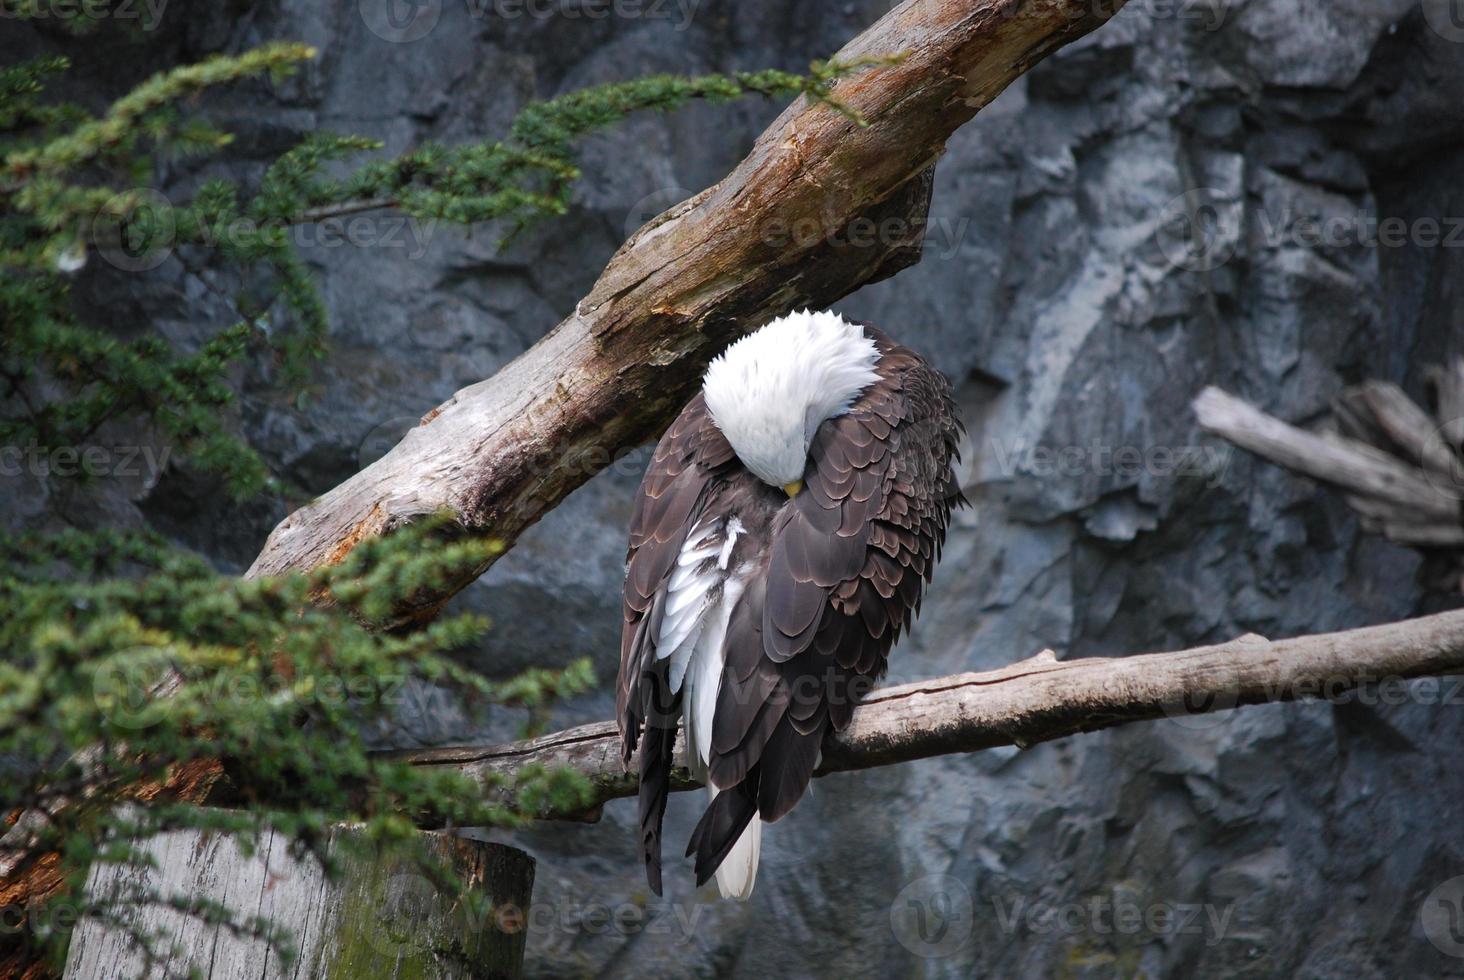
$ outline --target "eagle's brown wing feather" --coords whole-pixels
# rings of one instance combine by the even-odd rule
[[[700,394],[690,401],[660,440],[642,482],[631,522],[624,587],[621,661],[617,692],[617,719],[622,739],[622,756],[627,765],[640,742],[640,850],[650,885],[657,895],[661,894],[660,836],[669,788],[680,696],[670,690],[667,661],[656,659],[656,638],[660,632],[667,582],[685,539],[720,472],[736,458],[733,451],[712,420]]]

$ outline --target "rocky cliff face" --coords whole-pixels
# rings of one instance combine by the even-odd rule
[[[1459,348],[1464,307],[1464,20],[1436,0],[1134,0],[1109,26],[1044,63],[958,134],[940,165],[923,263],[840,304],[930,355],[958,385],[971,431],[966,488],[976,505],[957,524],[922,620],[892,660],[895,681],[994,667],[1050,647],[1066,657],[1167,649],[1254,632],[1277,637],[1400,619],[1451,601],[1418,588],[1418,555],[1365,536],[1338,497],[1198,434],[1188,402],[1205,383],[1220,384],[1290,421],[1315,422],[1343,384],[1381,376],[1420,396],[1422,369]],[[542,826],[510,838],[540,858],[529,951],[534,975],[934,976],[1402,976],[1464,973],[1464,946],[1421,914],[1426,896],[1458,898],[1462,873],[1464,695],[1450,684],[1378,690],[1344,703],[1275,706],[1140,725],[1051,744],[822,779],[794,814],[766,834],[761,879],[749,904],[720,904],[673,864],[664,903],[646,893],[633,852],[633,803],[611,805],[599,826]],[[801,65],[830,52],[883,12],[881,4],[623,0],[608,4],[426,1],[389,22],[385,3],[282,3],[166,11],[154,31],[87,42],[73,94],[99,102],[158,66],[280,37],[316,43],[322,56],[280,94],[240,88],[217,103],[242,159],[269,159],[305,131],[324,129],[380,136],[391,150],[497,132],[526,99],[635,74]],[[356,245],[301,232],[332,312],[333,350],[303,411],[274,387],[267,364],[248,368],[239,423],[280,472],[318,493],[378,455],[429,407],[501,366],[566,314],[625,235],[657,212],[724,175],[779,107],[751,103],[636,120],[587,145],[577,209],[500,254],[493,236],[373,215],[354,224]],[[473,660],[493,673],[593,656],[604,688],[558,713],[566,724],[610,715],[624,527],[644,456],[634,453],[578,491],[460,600],[497,621]],[[286,502],[231,505],[174,465],[157,481],[118,482],[97,505],[22,480],[8,523],[59,518],[152,523],[233,570],[246,565]],[[141,276],[89,269],[81,293],[125,330],[156,321],[186,345],[229,321],[228,281],[201,256]],[[411,743],[514,735],[512,718],[469,721],[421,691],[395,740]],[[0,45],[8,57],[60,42],[46,31],[12,25]],[[667,840],[686,838],[701,800],[672,802]],[[165,186],[185,192],[219,165],[180,162]]]

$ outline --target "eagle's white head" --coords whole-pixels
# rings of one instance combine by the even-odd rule
[[[864,389],[879,379],[874,367],[880,356],[874,341],[865,336],[863,328],[831,312],[798,311],[777,319],[733,344],[709,365],[703,385],[704,399],[713,419],[745,466],[762,481],[795,495],[802,484],[811,439],[824,420],[846,413]]]

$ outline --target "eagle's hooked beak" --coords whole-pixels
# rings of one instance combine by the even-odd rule
[[[790,499],[796,497],[798,493],[802,490],[804,485],[802,480],[798,480],[793,482],[783,485],[783,489]]]

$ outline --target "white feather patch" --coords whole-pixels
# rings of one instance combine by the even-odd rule
[[[738,537],[745,532],[745,528],[739,518],[734,515],[728,519],[725,534],[724,541],[717,560],[718,568],[725,570],[727,567]]]
[[[753,890],[760,858],[760,849],[763,821],[755,815],[715,872],[719,893],[724,898],[745,900],[749,898]],[[711,788],[711,798],[715,800],[718,790]]]
[[[723,668],[726,631],[731,612],[742,594],[744,582],[740,575],[734,574],[725,582],[720,603],[709,609],[702,633],[691,655],[691,661],[687,669],[683,694],[683,716],[688,762],[697,778],[706,780],[716,703]]]
[[[701,617],[697,619],[695,627],[691,631],[682,641],[673,652],[672,659],[668,672],[671,691],[678,691],[681,687],[688,667],[701,635],[705,618]]]
[[[684,699],[687,739],[691,741],[700,729],[705,729],[703,766],[709,753],[711,722],[721,670],[722,650],[728,617],[741,592],[741,585],[726,569],[737,537],[746,531],[741,521],[733,515],[724,522],[716,521],[694,528],[682,549],[667,586],[667,594],[656,646],[657,659],[671,659],[668,678],[672,691],[681,691],[685,683]],[[712,600],[720,586],[720,601]]]
[[[716,521],[694,528],[683,545],[667,586],[667,594],[656,646],[657,659],[674,658],[671,671],[672,689],[677,691],[690,653],[690,644],[694,644],[710,593],[721,581],[722,575],[714,569],[700,570],[704,563],[718,554],[721,544]]]
[[[728,569],[737,540],[747,529],[736,516],[729,516],[724,525],[698,526],[689,534],[669,581],[657,645],[657,659],[671,658],[668,672],[671,689],[682,693],[682,711],[688,763],[694,777],[707,782],[714,717],[724,662],[724,648],[730,615],[743,593],[747,565]],[[761,820],[754,817],[715,873],[721,896],[742,900],[751,895],[760,858]],[[719,792],[709,785],[712,798]]]

